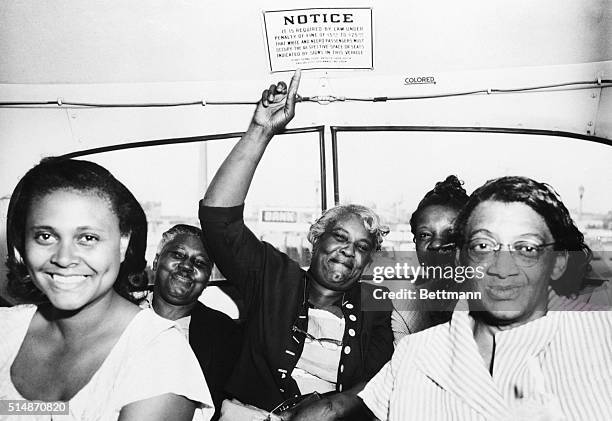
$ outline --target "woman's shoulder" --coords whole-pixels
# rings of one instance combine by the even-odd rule
[[[138,343],[144,346],[151,342],[155,341],[161,336],[172,336],[176,333],[180,335],[180,331],[175,322],[164,318],[156,314],[153,309],[147,308],[139,311],[127,327],[125,335],[129,337],[132,344],[135,345]]]
[[[124,332],[119,342],[121,345],[117,347],[119,353],[123,354],[122,357],[124,364],[135,364],[135,361],[139,361],[147,360],[154,366],[158,364],[169,364],[163,358],[169,357],[169,354],[175,353],[177,358],[180,355],[187,354],[191,357],[192,352],[188,342],[176,322],[162,317],[156,314],[153,309],[145,309],[139,311],[130,323]]]
[[[121,392],[118,401],[118,407],[122,407],[130,403],[169,393],[180,395],[212,407],[212,403],[207,386],[199,365],[187,341],[174,322],[160,317],[151,309],[145,309],[138,313],[130,325],[125,339],[120,366],[116,368],[115,380],[116,390]]]
[[[395,353],[400,353],[413,355],[418,352],[417,350],[427,349],[431,341],[443,342],[450,340],[450,322],[446,322],[414,333],[403,336],[396,345]]]
[[[555,317],[561,321],[561,327],[564,332],[574,332],[578,330],[583,331],[588,336],[597,336],[601,334],[609,333],[612,329],[612,313],[609,309],[595,306],[590,306],[583,309],[576,309],[568,311],[560,311],[552,313],[551,316]]]
[[[37,306],[32,304],[24,304],[11,307],[0,307],[0,332],[3,336],[7,333],[7,330],[12,330],[21,328],[24,326],[28,326],[33,316],[37,309]]]
[[[116,417],[123,407],[132,403],[160,396],[169,393],[184,396],[191,400],[210,405],[210,400],[204,379],[198,364],[185,339],[173,321],[165,319],[157,315],[150,308],[137,312],[102,365],[90,381],[70,403],[78,413],[102,414],[100,419],[112,419],[111,414]]]
[[[36,305],[19,305],[12,307],[4,307],[0,308],[0,373],[5,373],[12,363],[28,330],[31,321],[37,309]]]
[[[37,306],[33,304],[20,304],[9,307],[0,307],[0,314],[5,315],[7,317],[11,317],[11,315],[26,314],[30,314],[36,311]]]
[[[188,344],[176,323],[174,321],[163,318],[155,313],[152,309],[145,309],[139,311],[130,323],[124,332],[115,349],[122,355],[120,357],[124,365],[129,365],[147,358],[149,364],[167,364],[167,361],[158,361],[159,355],[167,355],[169,348],[178,353],[189,353],[190,351]]]
[[[175,322],[159,316],[151,309],[138,310],[123,330],[111,352],[113,358],[109,358],[109,366],[111,361],[115,361],[117,365],[131,364],[134,360],[138,360],[160,347],[172,346],[185,340]]]

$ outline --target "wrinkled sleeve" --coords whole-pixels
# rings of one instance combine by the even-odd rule
[[[299,264],[270,244],[260,240],[253,233],[245,224],[243,218],[244,205],[232,207],[211,207],[203,206],[201,200],[199,216],[203,232],[203,241],[217,266],[229,282],[236,287],[244,301],[244,314],[248,315],[252,306],[260,304],[263,290],[279,292],[296,288],[298,282],[302,282],[302,271]]]
[[[194,420],[209,420],[214,412],[214,408],[210,393],[198,362],[187,342],[177,328],[170,328],[163,331],[138,354],[133,356],[126,364],[126,368],[121,373],[121,378],[116,384],[115,396],[117,396],[117,406],[121,408],[131,403],[170,393],[182,396],[200,404],[194,416]]]
[[[397,376],[402,375],[398,371],[402,361],[407,355],[410,336],[401,341],[394,354],[391,360],[385,364],[379,372],[368,382],[364,388],[358,395],[377,418],[384,421],[388,419],[392,395],[395,385]]]
[[[409,331],[408,325],[401,312],[397,309],[393,309],[391,316],[391,328],[393,333],[394,339],[394,345],[397,346],[401,339],[406,336],[410,334],[410,329]]]
[[[229,282],[236,286],[245,299],[253,296],[265,264],[266,247],[244,223],[243,217],[244,205],[233,207],[208,207],[203,205],[201,200],[199,212],[199,217],[203,232],[203,239],[216,265]]]

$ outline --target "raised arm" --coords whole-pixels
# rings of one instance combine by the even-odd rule
[[[261,100],[258,104],[250,124],[248,130],[231,151],[215,175],[204,197],[203,205],[214,207],[230,207],[242,204],[246,196],[256,168],[269,142],[275,134],[283,130],[293,117],[295,113],[295,105],[301,74],[298,69],[293,76],[288,89],[284,82],[280,82],[263,91]]]

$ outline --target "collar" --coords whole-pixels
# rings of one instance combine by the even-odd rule
[[[438,385],[447,391],[454,394],[487,419],[511,419],[508,402],[503,395],[503,388],[496,384],[496,379],[507,378],[507,372],[522,369],[535,356],[544,350],[558,332],[558,317],[550,314],[521,326],[495,333],[495,359],[498,365],[494,366],[494,376],[490,374],[484,364],[473,336],[474,320],[467,311],[458,310],[454,312],[450,322],[435,329],[430,336],[426,348],[434,352],[423,352],[419,354],[416,366]]]

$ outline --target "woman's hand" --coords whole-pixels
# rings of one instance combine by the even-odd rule
[[[333,410],[333,402],[328,398],[323,398],[310,404],[298,408],[294,410],[289,410],[280,414],[281,419],[284,421],[329,421],[337,419],[334,411]]]
[[[376,419],[373,415],[363,403],[361,399],[356,394],[362,390],[365,383],[360,383],[352,389],[342,393],[336,393],[323,397],[319,400],[313,402],[306,405],[299,406],[294,409],[282,413],[280,418],[284,421],[320,421],[351,420],[368,421]]]
[[[295,105],[297,98],[297,92],[301,76],[301,72],[297,69],[288,88],[283,81],[263,91],[261,100],[258,104],[248,129],[244,135],[234,147],[217,172],[210,184],[203,201],[206,206],[227,207],[243,204],[256,168],[269,142],[275,134],[283,130],[295,114]]]
[[[252,120],[252,125],[258,126],[263,129],[270,135],[276,134],[284,129],[287,124],[291,121],[295,114],[295,104],[298,97],[297,92],[301,77],[301,70],[296,70],[292,78],[288,89],[285,82],[280,81],[277,85],[272,85],[267,89],[263,91],[261,100],[258,104]]]

